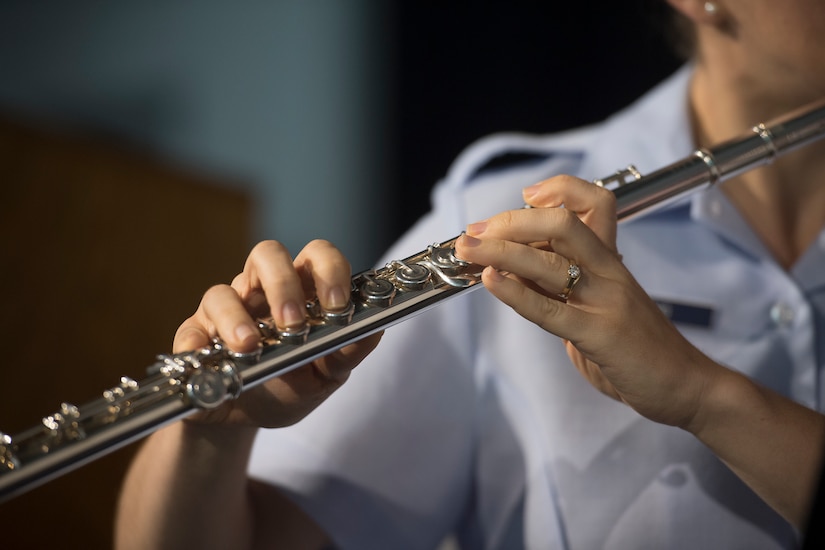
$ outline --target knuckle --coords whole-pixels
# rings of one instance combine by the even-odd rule
[[[513,211],[504,211],[495,217],[494,219],[496,223],[500,228],[505,230],[511,227],[515,224],[515,216]]]
[[[248,285],[249,278],[248,274],[242,272],[236,275],[233,279],[230,285],[233,288],[237,289],[246,288]]]
[[[248,259],[253,260],[263,256],[288,254],[287,248],[281,243],[275,240],[265,240],[256,244],[251,251]]]
[[[351,267],[349,262],[343,257],[340,257],[330,262],[330,270],[336,273],[344,273],[348,276],[351,271]]]
[[[202,303],[206,302],[210,302],[221,297],[226,295],[227,291],[232,291],[232,289],[229,285],[223,284],[217,284],[208,288],[204,294],[202,299]]]
[[[304,247],[304,251],[311,253],[322,252],[330,250],[337,250],[335,246],[329,241],[324,239],[313,239]]]
[[[175,336],[176,341],[180,340],[189,336],[198,336],[204,333],[205,331],[197,326],[197,320],[193,317],[189,317],[184,323],[180,325],[176,331]]]
[[[569,174],[561,174],[553,178],[556,182],[560,184],[571,185],[579,185],[583,182],[588,183],[583,180],[579,178]]]
[[[313,274],[321,273],[325,276],[336,273],[349,273],[351,268],[349,262],[334,244],[324,239],[315,239],[306,245],[296,259],[296,267],[300,270],[307,270]]]
[[[546,254],[542,254],[545,264],[545,273],[551,274],[547,278],[552,285],[555,286],[560,283],[562,285],[565,281],[564,277],[560,282],[556,274],[560,271],[567,269],[569,261],[564,257],[555,253],[548,253]]]
[[[605,188],[594,185],[592,187],[595,191],[596,199],[603,207],[610,208],[615,208],[617,200],[614,192]]]
[[[551,299],[542,299],[536,304],[538,325],[544,330],[552,333],[556,327],[556,319],[560,310],[559,303]]]
[[[299,284],[299,277],[296,271],[291,269],[279,269],[271,272],[262,282],[262,287],[269,293],[270,288],[276,292],[280,292],[293,287]]]
[[[558,212],[560,217],[559,224],[560,228],[563,232],[567,232],[573,230],[581,221],[576,213],[570,210],[566,209],[559,209],[553,212]]]
[[[198,311],[192,319],[193,322],[197,323],[199,318],[207,320],[214,320],[222,318],[225,313],[231,309],[233,303],[237,302],[241,297],[231,286],[223,284],[218,284],[212,286],[203,294]]]
[[[195,314],[184,321],[177,329],[173,338],[173,352],[178,352],[204,344],[208,341],[210,329],[202,323],[198,314]]]

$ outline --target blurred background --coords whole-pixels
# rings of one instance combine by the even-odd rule
[[[34,425],[64,402],[86,403],[125,374],[140,379],[155,353],[168,352],[175,327],[196,308],[200,295],[209,286],[232,278],[254,241],[276,237],[296,252],[313,237],[333,240],[350,258],[356,271],[369,268],[383,250],[428,207],[430,189],[461,150],[476,139],[496,131],[550,132],[597,121],[629,102],[679,66],[637,2],[504,3],[470,7],[421,2],[256,0],[180,0],[129,2],[0,0],[0,284],[4,293],[0,337],[7,359],[0,367],[0,430],[13,434]],[[0,506],[2,548],[109,548],[112,516],[118,481],[134,448],[129,447]]]

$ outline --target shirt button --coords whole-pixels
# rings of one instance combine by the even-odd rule
[[[690,476],[684,467],[675,465],[667,467],[661,471],[658,477],[659,482],[663,483],[663,484],[672,488],[677,488],[682,487],[688,483]]]
[[[777,327],[787,327],[792,324],[794,317],[794,311],[792,307],[782,302],[778,302],[772,306],[770,310],[770,319]]]
[[[723,214],[723,206],[720,200],[712,200],[709,205],[709,211],[712,216],[718,218]]]

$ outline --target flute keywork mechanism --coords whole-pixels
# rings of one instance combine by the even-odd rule
[[[184,353],[160,355],[140,382],[126,377],[97,399],[79,407],[63,402],[57,412],[43,418],[40,424],[14,436],[0,432],[0,503],[133,441],[198,410],[212,409],[269,379],[292,370],[474,288],[480,288],[481,267],[457,259],[452,238],[402,260],[392,261],[382,268],[358,274],[352,278],[352,301],[340,311],[324,311],[316,300],[306,305],[306,321],[301,327],[278,328],[271,319],[259,320],[260,344],[253,353],[235,353],[216,339],[209,347]],[[594,182],[615,192],[618,218],[624,221],[697,190],[735,176],[825,136],[825,102],[790,114],[773,123],[756,125],[748,135],[700,151],[643,177],[633,166]]]
[[[458,259],[454,251],[455,238],[442,243],[434,243],[425,250],[402,260],[394,260],[380,269],[362,272],[352,278],[351,301],[346,307],[336,311],[323,310],[316,299],[306,304],[305,324],[297,327],[279,328],[271,318],[257,320],[260,339],[258,349],[249,353],[235,353],[215,338],[209,347],[182,353],[158,355],[156,362],[147,369],[147,377],[139,381],[124,377],[118,385],[103,392],[102,396],[80,407],[63,402],[58,412],[43,418],[41,424],[14,436],[0,432],[0,502],[8,499],[135,440],[164,425],[198,410],[213,409],[242,392],[274,376],[285,373],[368,335],[384,329],[414,313],[419,312],[479,283],[481,268]]]

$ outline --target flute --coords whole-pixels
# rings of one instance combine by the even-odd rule
[[[454,255],[455,238],[434,245],[405,259],[392,261],[382,268],[363,272],[352,277],[352,300],[343,311],[323,311],[317,302],[306,303],[306,325],[296,329],[279,329],[271,319],[259,320],[260,344],[256,351],[244,354],[233,352],[216,339],[208,347],[183,353],[159,355],[140,382],[123,376],[119,384],[104,391],[100,397],[79,407],[63,402],[58,411],[43,418],[40,424],[13,436],[0,432],[0,503],[5,501],[151,433],[198,410],[214,408],[265,381],[288,372],[373,333],[378,332],[467,291],[481,287],[481,267],[461,260]],[[632,165],[594,183],[612,190],[616,194],[618,220],[627,220],[701,189],[736,176],[825,136],[825,102],[795,112],[770,123],[756,125],[749,134],[708,149],[697,149],[692,155],[643,177]]]

